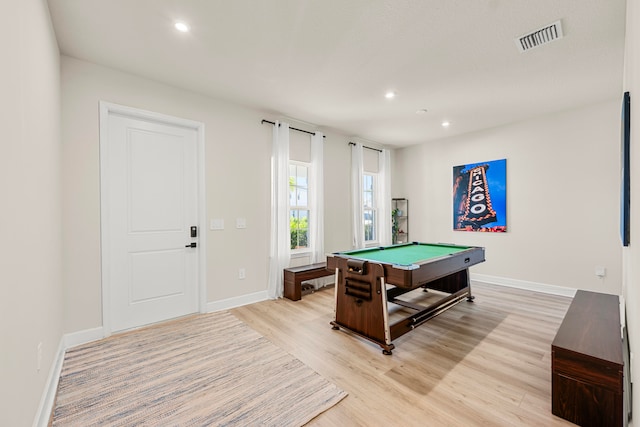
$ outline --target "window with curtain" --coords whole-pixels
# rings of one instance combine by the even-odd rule
[[[320,262],[325,259],[324,247],[323,182],[323,136],[319,132],[313,135],[302,132],[292,132],[290,136],[289,159],[289,216],[291,265],[299,265]]]
[[[269,272],[268,294],[270,298],[280,298],[283,294],[283,269],[291,265],[292,255],[298,252],[309,258],[309,263],[316,263],[325,259],[324,249],[323,152],[323,133],[315,132],[310,139],[307,132],[291,132],[288,123],[276,121],[273,128],[272,141],[272,169],[271,238]]]

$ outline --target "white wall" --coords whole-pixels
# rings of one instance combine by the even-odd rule
[[[328,134],[327,138],[335,142],[330,144],[325,144],[324,159],[325,163],[324,167],[325,209],[324,215],[325,221],[325,252],[330,253],[352,249],[351,204],[351,150],[348,144],[349,138]]]
[[[100,100],[203,122],[205,127],[207,218],[224,218],[225,230],[212,231],[204,224],[207,234],[207,288],[208,302],[220,301],[266,290],[269,252],[270,161],[272,126],[260,123],[262,119],[275,120],[268,114],[189,92],[90,63],[62,56],[63,134],[64,236],[65,332],[74,332],[102,326],[100,271],[100,240],[98,104]],[[332,251],[349,248],[350,237],[348,201],[349,153],[346,137],[329,133],[325,141],[325,165],[326,251]],[[247,229],[235,229],[237,217],[247,218]],[[246,269],[246,279],[238,280],[238,270],[241,266]]]
[[[634,389],[632,407],[635,420],[634,425],[640,425],[640,395],[638,383],[639,379],[637,360],[640,353],[640,73],[640,5],[637,0],[627,0],[627,12],[624,78],[624,90],[630,92],[631,98],[631,186],[631,201],[630,246],[623,250],[623,293],[626,303],[626,311],[629,340],[631,351],[635,356],[631,363],[631,378],[634,383]]]
[[[61,229],[59,56],[45,1],[41,0],[3,1],[0,10],[4,23],[0,28],[0,49],[3,59],[0,69],[0,125],[2,136],[0,147],[0,284],[2,292],[0,301],[0,424],[8,426],[26,426],[32,423],[62,335]],[[37,370],[37,345],[42,342],[41,370]]]
[[[394,197],[407,197],[410,202],[410,239],[429,242],[445,242],[486,247],[486,262],[472,268],[472,273],[503,279],[529,282],[533,284],[585,289],[614,294],[621,293],[621,248],[619,234],[619,183],[620,171],[619,101],[613,101],[538,118],[514,124],[399,150],[396,155]],[[507,158],[507,233],[452,232],[452,166]],[[606,266],[607,274],[603,280],[595,276],[595,266]]]

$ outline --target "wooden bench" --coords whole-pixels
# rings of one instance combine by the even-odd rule
[[[294,301],[300,300],[302,296],[302,282],[308,280],[314,279],[331,275],[335,273],[334,271],[327,270],[326,262],[287,268],[284,269],[284,297]]]
[[[624,376],[623,345],[621,334],[619,299],[617,295],[611,295],[578,290],[568,310],[552,344],[552,413],[579,425],[586,426],[623,426],[623,384]]]

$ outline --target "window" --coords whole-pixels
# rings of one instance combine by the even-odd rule
[[[364,240],[365,244],[372,243],[377,241],[377,230],[376,199],[375,195],[376,189],[376,179],[375,175],[365,173],[363,176],[363,213],[364,235]]]
[[[289,199],[290,211],[290,221],[291,249],[296,250],[309,248],[309,243],[308,239],[309,233],[308,178],[309,170],[309,165],[301,162],[290,162],[289,169],[289,189],[290,195]]]

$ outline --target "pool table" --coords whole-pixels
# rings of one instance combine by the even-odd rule
[[[327,268],[336,272],[335,293],[335,319],[331,323],[334,329],[344,328],[381,346],[384,354],[391,355],[394,348],[392,341],[464,300],[472,301],[468,268],[485,260],[484,248],[446,244],[413,243],[337,252],[327,257]],[[398,298],[419,287],[434,291],[439,298],[425,306]],[[389,320],[389,303],[409,309],[412,314],[391,324]]]

